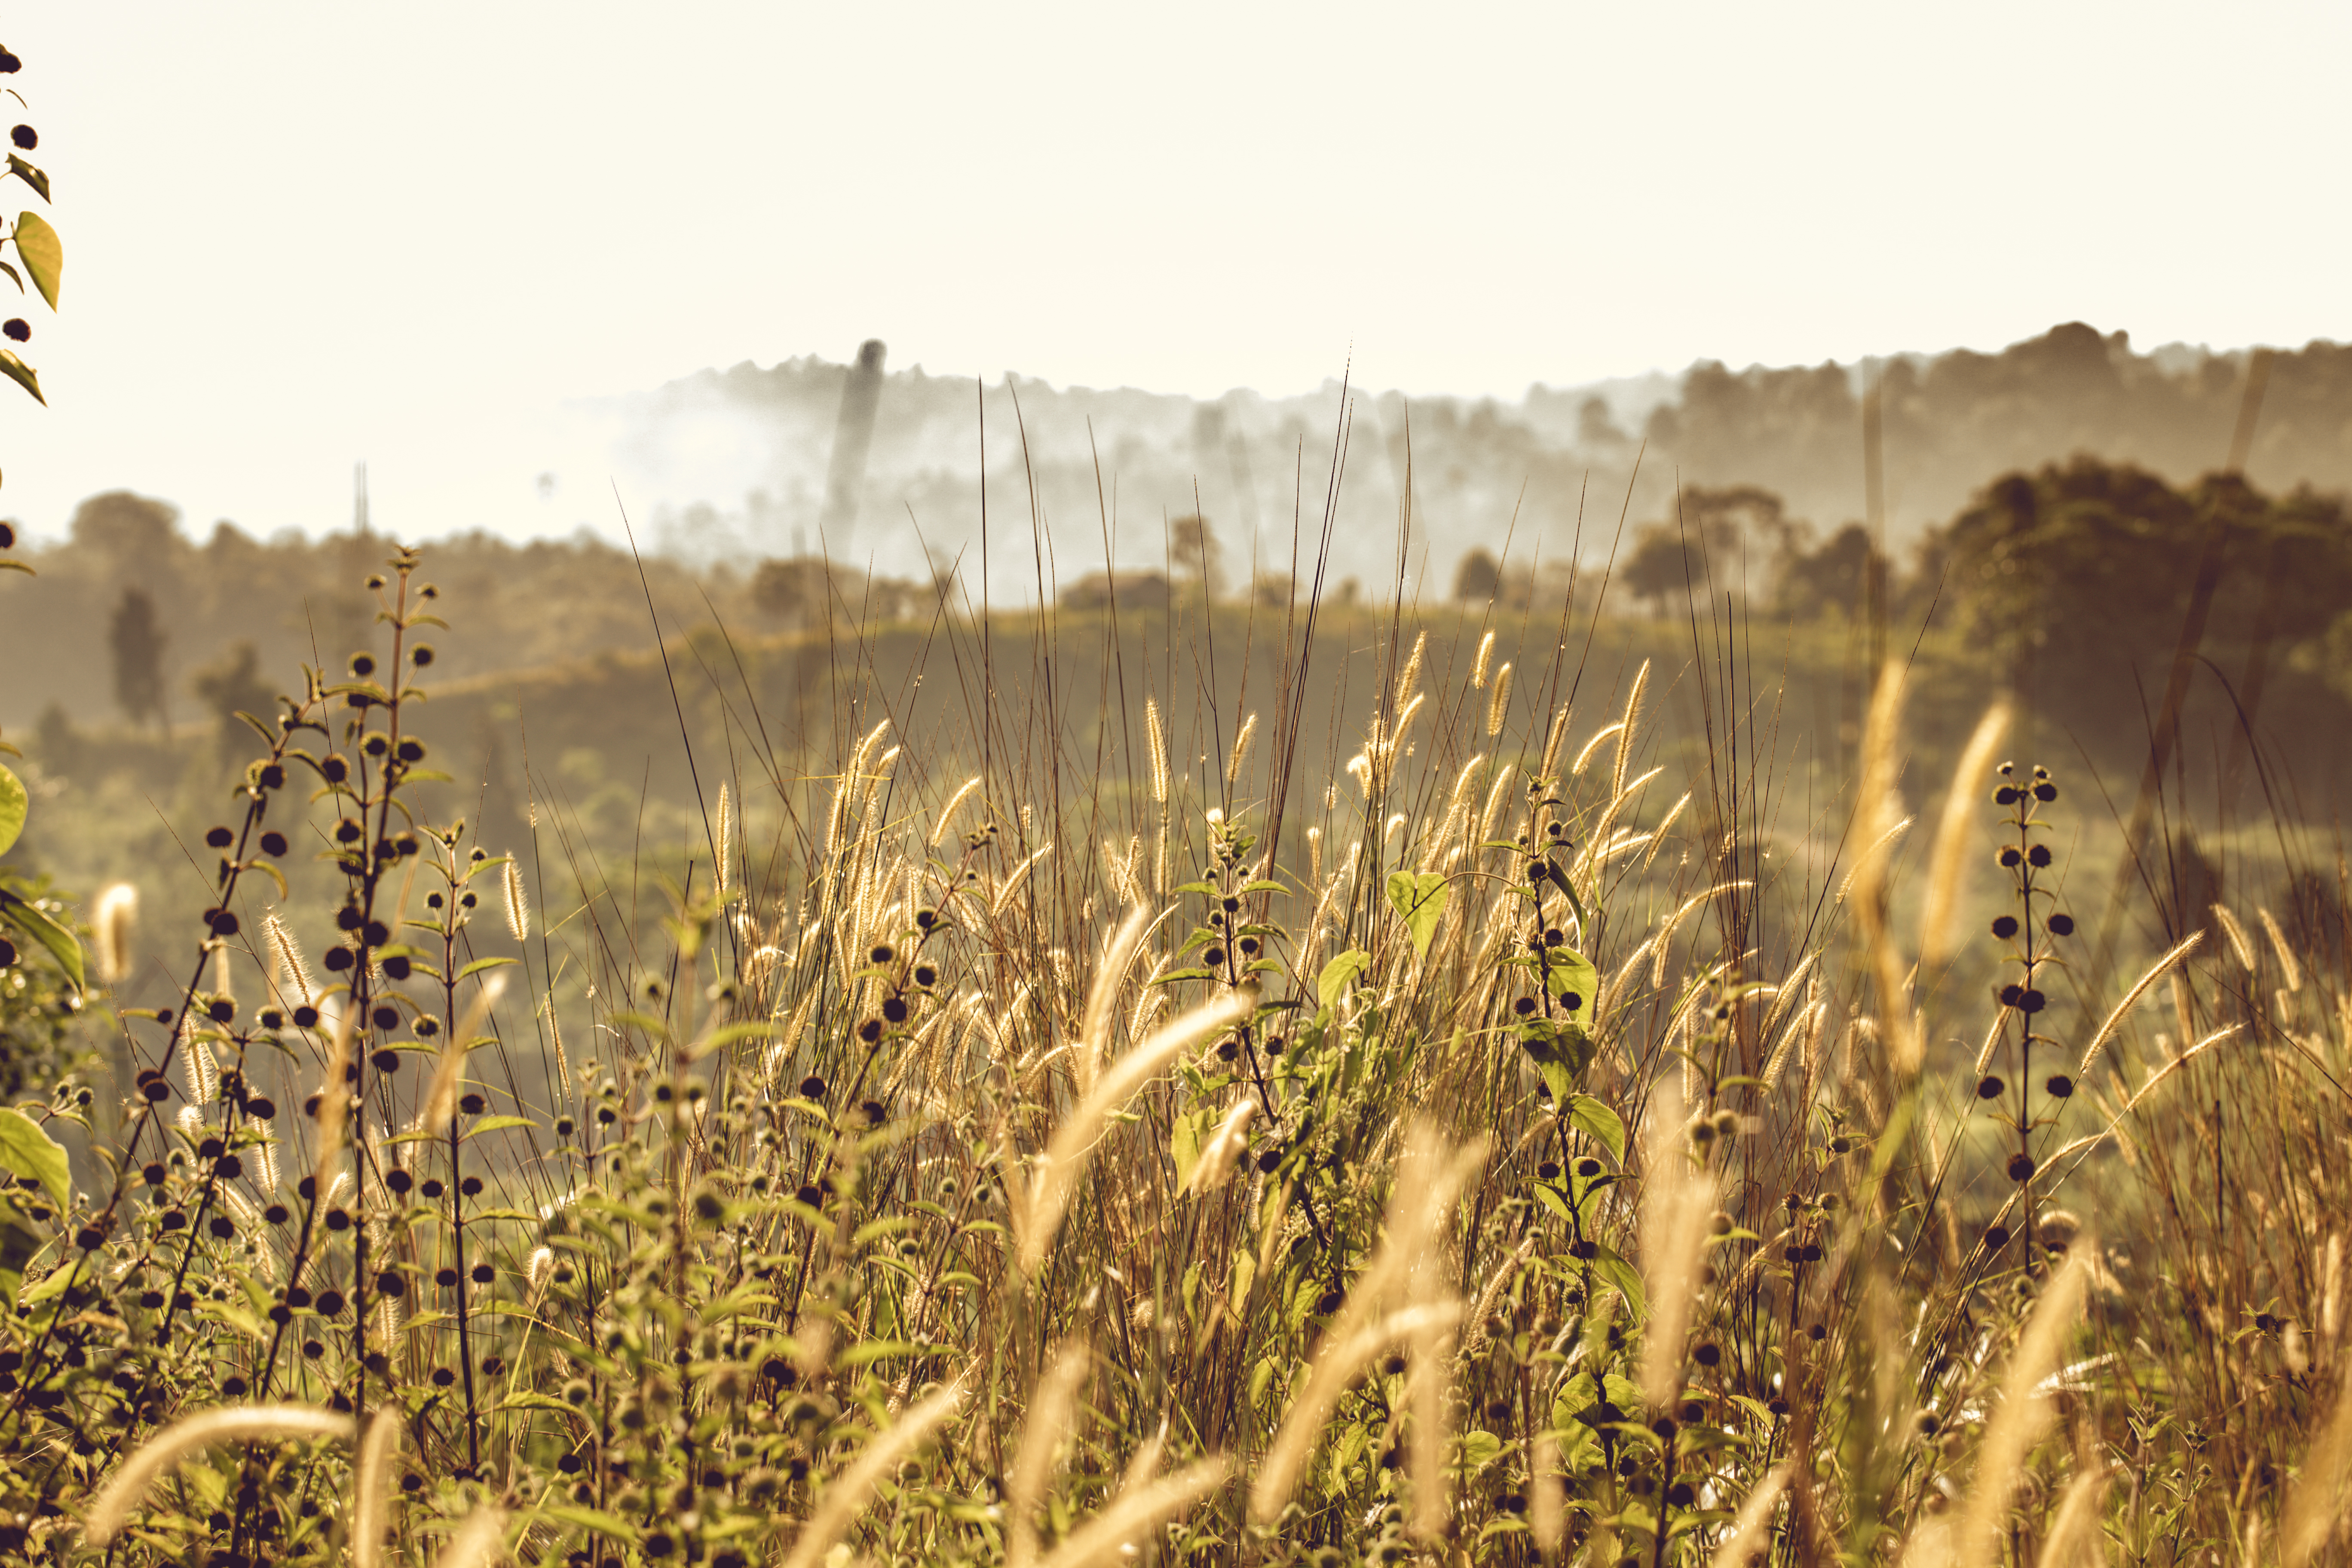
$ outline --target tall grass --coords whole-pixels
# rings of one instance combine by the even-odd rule
[[[412,551],[373,580],[390,637],[259,718],[179,1007],[116,1020],[132,1071],[116,1116],[64,1090],[30,1121],[86,1125],[93,1177],[62,1206],[26,1183],[2,1195],[26,1243],[15,1312],[0,1319],[0,1549],[31,1560],[128,1563],[1769,1563],[2332,1560],[2352,1444],[2340,1365],[2347,973],[2266,909],[2165,952],[2138,984],[2071,998],[2090,1029],[2056,1023],[2070,943],[2057,781],[1991,763],[2003,714],[1979,727],[1959,778],[1906,779],[1899,670],[1880,677],[1851,791],[1793,830],[1738,627],[1700,627],[1682,672],[1587,668],[1591,610],[1482,623],[1472,668],[1455,668],[1404,595],[1358,621],[1381,672],[1353,714],[1304,712],[1317,593],[1245,626],[1279,648],[1273,688],[1232,704],[1170,659],[1091,715],[1052,707],[1053,660],[1094,622],[940,616],[941,679],[982,680],[1026,635],[1042,713],[975,688],[962,727],[904,734],[874,690],[818,763],[739,711],[730,756],[689,759],[711,793],[707,832],[675,865],[609,866],[534,775],[528,843],[488,845],[409,805],[433,776],[413,639],[440,609]],[[1917,947],[1905,943],[1904,791],[1942,795]],[[321,855],[341,894],[323,913],[284,891],[278,832]],[[1665,702],[1695,705],[1712,742],[1685,776],[1658,735]],[[1992,935],[1956,936],[1991,862],[2008,878]],[[1307,771],[1309,725],[1360,736],[1347,767]],[[1238,657],[1206,619],[1194,668]]]

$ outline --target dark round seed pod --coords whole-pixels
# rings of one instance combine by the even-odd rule
[[[887,1022],[894,1025],[902,1024],[908,1019],[910,1010],[908,1004],[903,997],[892,996],[886,999],[882,1007],[883,1016]]]
[[[2018,1005],[2021,1010],[2029,1015],[2039,1014],[2046,1005],[2046,997],[2039,989],[2028,987],[2022,990]]]
[[[1693,1358],[1698,1364],[1706,1367],[1716,1367],[1721,1361],[1721,1347],[1711,1342],[1702,1342],[1694,1348]]]
[[[373,1052],[369,1058],[371,1067],[380,1074],[389,1074],[396,1072],[401,1065],[401,1052],[386,1047]]]
[[[2010,1234],[2004,1226],[1995,1225],[1988,1227],[1983,1237],[1983,1244],[1986,1249],[1996,1251],[2005,1246],[2010,1238]]]
[[[320,1021],[320,1015],[315,1006],[305,1004],[295,1008],[292,1016],[293,1021],[298,1027],[307,1029],[315,1027]]]
[[[1280,1148],[1269,1148],[1260,1152],[1255,1160],[1256,1168],[1263,1173],[1271,1173],[1279,1168],[1284,1153]]]
[[[485,1262],[474,1265],[470,1271],[471,1279],[477,1284],[487,1285],[493,1283],[495,1279],[495,1268]]]
[[[1222,1060],[1230,1062],[1237,1058],[1240,1053],[1239,1041],[1234,1037],[1228,1037],[1218,1043],[1215,1048],[1215,1054]]]
[[[484,1096],[478,1092],[469,1091],[459,1097],[458,1107],[461,1112],[467,1115],[478,1115],[487,1109],[487,1101]]]
[[[396,1027],[400,1022],[400,1013],[395,1006],[386,1004],[378,1005],[371,1010],[370,1021],[376,1029],[389,1030]]]
[[[2030,1155],[2021,1152],[2011,1157],[2006,1167],[2010,1179],[2021,1184],[2031,1180],[2036,1170],[2035,1163]]]
[[[860,1023],[856,1030],[857,1037],[870,1045],[880,1040],[883,1031],[882,1020],[877,1018],[868,1018]]]
[[[1602,1173],[1602,1164],[1597,1158],[1587,1156],[1578,1160],[1575,1168],[1578,1175],[1588,1180],[1597,1177]]]
[[[342,945],[328,949],[322,959],[323,965],[329,972],[339,973],[351,969],[353,962],[352,950]]]
[[[331,1318],[341,1315],[345,1306],[345,1300],[339,1291],[331,1289],[320,1293],[316,1300],[316,1310],[321,1316]]]
[[[888,943],[877,943],[869,951],[869,959],[873,964],[881,965],[889,963],[895,958],[895,951]]]
[[[827,1086],[824,1079],[813,1073],[803,1079],[797,1088],[801,1097],[813,1100],[822,1100],[827,1092]]]
[[[1345,1300],[1345,1293],[1340,1289],[1335,1288],[1323,1292],[1317,1300],[1314,1310],[1318,1316],[1328,1316],[1339,1311]]]
[[[2005,1081],[1997,1075],[1988,1074],[1979,1079],[1976,1091],[1979,1099],[1988,1100],[1999,1098],[2005,1090]]]
[[[2019,921],[2013,917],[2005,914],[1995,918],[1991,924],[1991,933],[1998,939],[2006,941],[2014,938],[2020,929]]]
[[[405,956],[396,955],[384,959],[383,965],[383,972],[387,977],[396,982],[404,981],[410,977],[412,971],[412,961]]]
[[[814,1208],[822,1207],[824,1194],[814,1184],[805,1184],[797,1189],[795,1195],[796,1200],[804,1205]]]
[[[2072,1097],[2074,1088],[2074,1080],[2065,1074],[2056,1074],[2048,1079],[2044,1085],[2046,1092],[2053,1098],[2063,1099]]]
[[[2046,845],[2036,844],[2029,850],[2027,858],[2030,864],[2036,868],[2047,868],[2052,862],[2053,858],[2052,852]]]
[[[2012,868],[2021,864],[2023,858],[2015,846],[2005,846],[1998,853],[1998,863],[2004,868]]]
[[[1219,967],[1224,963],[1226,955],[1224,950],[1220,946],[1212,945],[1204,951],[1202,957],[1205,965],[1212,968]]]
[[[1514,1013],[1522,1017],[1531,1016],[1537,1009],[1538,1005],[1533,997],[1524,995],[1516,999],[1512,1005]]]
[[[469,1174],[464,1177],[458,1184],[460,1194],[465,1196],[478,1196],[484,1189],[484,1184],[478,1176]]]
[[[22,151],[33,151],[38,145],[38,136],[35,129],[27,124],[18,124],[13,128],[11,138],[14,144]]]
[[[215,849],[226,848],[234,844],[236,835],[226,826],[216,826],[206,831],[205,839],[206,846]]]
[[[919,986],[928,988],[935,984],[938,978],[938,972],[933,966],[927,964],[917,965],[913,973],[913,978]]]
[[[2034,785],[2032,792],[2034,797],[2038,802],[2046,803],[2054,802],[2058,795],[2057,786],[2044,779]]]
[[[1538,1163],[1535,1172],[1538,1180],[1547,1183],[1558,1181],[1561,1173],[1561,1167],[1556,1161],[1545,1160]]]
[[[2059,911],[2049,916],[2046,923],[2048,931],[2053,935],[2063,937],[2072,935],[2075,929],[2075,923],[2072,916]]]

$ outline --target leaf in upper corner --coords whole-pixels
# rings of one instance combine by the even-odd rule
[[[27,793],[21,780],[9,769],[0,765],[0,854],[5,854],[16,841],[26,823],[29,804]]]
[[[15,234],[16,246],[36,287],[53,310],[57,310],[62,267],[62,243],[55,229],[36,213],[21,212]]]
[[[41,1126],[19,1110],[0,1109],[0,1164],[20,1178],[42,1184],[61,1211],[70,1205],[70,1170],[67,1153]]]
[[[30,163],[19,155],[11,153],[8,159],[8,173],[23,179],[47,202],[52,199],[48,177],[44,171]]]
[[[46,398],[39,387],[37,372],[12,351],[0,349],[0,374],[4,374],[22,386],[39,402],[46,405]]]
[[[0,920],[12,923],[50,952],[79,990],[86,987],[82,952],[75,935],[30,903],[5,889],[0,889]]]
[[[1418,955],[1425,957],[1446,905],[1450,889],[1444,875],[1435,872],[1414,873],[1400,870],[1391,874],[1385,889],[1391,906],[1406,924]]]

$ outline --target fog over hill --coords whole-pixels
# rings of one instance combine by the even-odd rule
[[[991,592],[1001,601],[1034,600],[1039,577],[1066,584],[1106,559],[1138,568],[1163,563],[1166,521],[1196,510],[1209,519],[1230,580],[1288,563],[1295,527],[1311,547],[1330,479],[1335,438],[1348,430],[1333,575],[1376,587],[1396,570],[1399,500],[1411,472],[1415,520],[1408,572],[1441,594],[1459,557],[1475,547],[1558,559],[1573,547],[1581,516],[1585,555],[1604,552],[1630,492],[1633,521],[1667,515],[1674,484],[1761,484],[1823,533],[1864,515],[1864,407],[1868,385],[1882,396],[1885,510],[1895,548],[1956,512],[1997,473],[2083,452],[2136,462],[2180,482],[2223,466],[2241,410],[2250,355],[2173,345],[2140,353],[2126,338],[2074,322],[1993,354],[1960,351],[1858,364],[1736,370],[1704,362],[1684,372],[1565,389],[1534,386],[1516,403],[1352,390],[1345,422],[1340,383],[1286,399],[1238,389],[1216,399],[1047,384],[1017,377],[988,385],[914,368],[884,370],[871,395],[871,445],[842,496],[836,440],[852,366],[815,356],[697,374],[651,391],[577,407],[604,432],[625,489],[651,500],[652,539],[698,564],[809,551],[906,576],[961,553],[967,583],[978,588],[982,453],[987,469]],[[2322,342],[2273,357],[2246,471],[2265,489],[2352,487],[2352,350]],[[1032,513],[1047,525],[1047,551],[1032,556]]]

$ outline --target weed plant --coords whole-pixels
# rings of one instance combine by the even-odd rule
[[[255,752],[206,847],[214,891],[176,1007],[115,1012],[124,1082],[68,1069],[5,1130],[8,1308],[0,1321],[0,1555],[51,1563],[2288,1563],[2333,1558],[2352,1434],[2342,1383],[2346,965],[2227,907],[2134,982],[2085,978],[2055,847],[2069,801],[2050,772],[2002,763],[1996,708],[1940,795],[1917,931],[1898,920],[1902,670],[1880,677],[1832,864],[1775,858],[1770,780],[1727,638],[1712,651],[1717,745],[1686,789],[1646,766],[1648,667],[1605,711],[1584,710],[1565,610],[1557,667],[1517,673],[1483,645],[1466,681],[1436,679],[1397,609],[1360,747],[1343,776],[1302,776],[1299,654],[1265,710],[1221,716],[1229,744],[1182,766],[1156,693],[1141,705],[1150,773],[1131,789],[982,742],[966,765],[877,721],[817,779],[730,773],[655,925],[631,921],[550,807],[515,854],[414,805],[435,770],[421,705],[439,597],[405,549],[371,580],[383,638],[251,720]],[[1992,928],[1957,935],[1970,868],[1995,861],[2011,882]],[[319,855],[341,884],[331,908],[294,902],[280,863]],[[1008,731],[980,668],[974,736]],[[1286,611],[1290,646],[1312,647],[1313,591]]]

